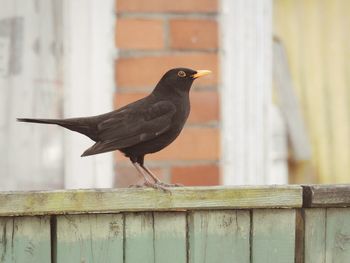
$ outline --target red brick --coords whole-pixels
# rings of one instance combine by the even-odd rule
[[[197,91],[193,90],[190,95],[191,107],[191,112],[187,123],[203,123],[215,121],[219,120],[219,104],[218,93],[215,91]],[[146,96],[149,93],[117,93],[115,96],[115,108],[119,108]]]
[[[197,165],[199,166],[177,167],[172,168],[171,173],[171,183],[178,183],[182,184],[186,186],[206,186],[219,185],[220,183],[219,167],[216,165]]]
[[[185,128],[180,136],[170,145],[161,151],[155,154],[150,155],[149,160],[217,160],[220,158],[219,141],[219,130],[215,128]]]
[[[200,50],[209,49],[218,49],[218,31],[217,22],[213,20],[197,19],[177,19],[170,21],[170,44],[171,48],[178,49],[202,49]]]
[[[125,164],[118,164],[117,162],[116,166],[116,170],[115,183],[116,187],[127,187],[131,185],[137,184],[141,184],[145,181],[139,175],[137,170],[131,164],[126,166]],[[163,180],[164,177],[163,170],[159,168],[150,168],[155,175],[160,179]]]
[[[219,130],[216,128],[195,128],[185,128],[179,136],[174,142],[164,149],[156,153],[147,155],[146,160],[161,161],[171,161],[178,160],[176,161],[203,160],[220,160],[220,145]],[[119,153],[116,153],[117,160],[124,161],[129,161]]]
[[[166,12],[193,13],[212,13],[218,11],[218,0],[117,0],[116,4],[118,13],[127,12],[158,12],[162,13]]]
[[[190,94],[191,107],[191,111],[188,122],[193,123],[203,123],[215,121],[219,121],[219,103],[218,92],[214,91],[199,91],[193,90]]]
[[[117,19],[116,36],[116,44],[118,48],[123,49],[129,49],[150,50],[161,49],[164,47],[163,24],[163,20],[137,19]]]
[[[180,67],[188,67],[194,69],[207,69],[212,71],[213,73],[195,81],[195,85],[216,85],[218,82],[218,58],[217,54],[207,53],[190,53],[192,54],[170,55],[164,56],[142,57],[132,58],[134,57],[126,58],[119,58],[116,63],[116,82],[119,87],[142,87],[155,86],[165,72],[171,68]]]

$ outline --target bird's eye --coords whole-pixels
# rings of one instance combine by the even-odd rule
[[[179,77],[186,77],[186,73],[183,71],[179,71],[178,74]]]

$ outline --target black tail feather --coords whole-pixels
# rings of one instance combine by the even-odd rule
[[[62,120],[54,119],[40,119],[24,118],[17,118],[17,121],[22,122],[34,123],[47,124],[54,124],[61,125],[59,124],[63,121]]]
[[[21,118],[17,118],[17,121],[22,122],[32,123],[47,124],[55,124],[76,132],[83,134],[95,141],[98,140],[96,130],[96,125],[90,125],[93,123],[93,119],[88,117],[86,118],[81,118],[59,119],[43,119]]]

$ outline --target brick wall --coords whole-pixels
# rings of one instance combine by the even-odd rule
[[[218,4],[217,0],[117,0],[116,8],[117,12],[116,45],[119,50],[119,55],[115,65],[117,89],[114,106],[119,107],[143,97],[150,92],[163,74],[169,69],[175,67],[189,67],[195,69],[212,69],[213,74],[195,81],[191,93],[191,113],[186,126],[181,134],[175,142],[165,149],[157,153],[146,156],[146,164],[165,181],[181,183],[188,185],[214,185],[219,184],[219,167],[218,163],[220,150],[219,145],[219,98],[217,88],[219,79],[218,72],[218,25],[217,20]],[[127,158],[117,152],[116,157],[116,180],[117,186],[125,186],[136,182],[138,178],[137,173]]]

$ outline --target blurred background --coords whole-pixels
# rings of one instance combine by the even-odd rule
[[[146,156],[146,163],[162,180],[187,185],[213,185],[311,183],[348,183],[350,179],[350,36],[350,1],[344,0],[151,0],[0,0],[0,190],[20,190],[105,187],[125,187],[139,180],[137,173],[128,160],[119,153],[108,153],[96,156],[81,158],[81,153],[93,143],[89,139],[59,127],[15,122],[16,117],[59,118],[95,115],[107,112],[143,97],[150,92],[162,75],[169,69],[175,67],[186,67],[210,70],[214,73],[195,82],[191,92],[191,115],[182,133],[172,145],[160,152]]]

